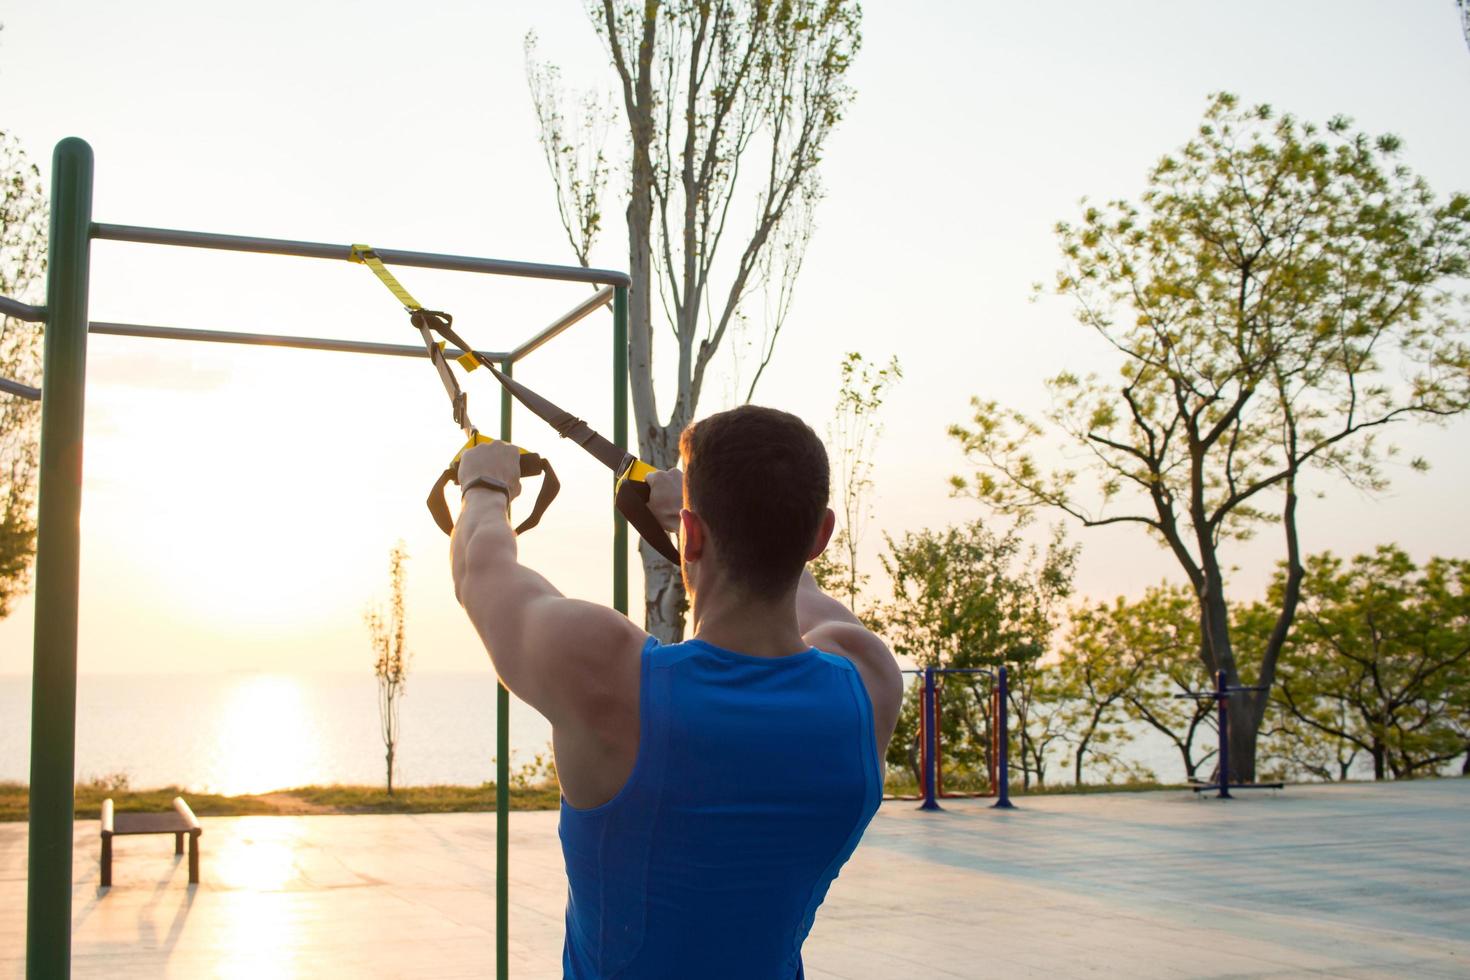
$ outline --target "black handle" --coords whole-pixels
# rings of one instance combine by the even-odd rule
[[[680,555],[677,547],[665,531],[649,507],[651,491],[647,483],[640,480],[625,479],[618,485],[615,497],[616,509],[658,553],[675,565],[680,565]]]
[[[561,484],[548,460],[535,453],[522,452],[519,459],[522,478],[540,475],[544,478],[535,503],[529,516],[514,529],[518,535],[536,526],[559,492]],[[458,483],[458,460],[455,460],[436,480],[426,501],[427,506],[436,525],[446,534],[452,534],[454,525],[446,495],[449,483]]]

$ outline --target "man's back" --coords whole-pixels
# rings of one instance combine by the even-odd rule
[[[699,640],[663,647],[650,640],[642,655],[639,704],[640,732],[637,760],[624,789],[606,804],[585,811],[562,805],[561,836],[570,886],[564,966],[567,977],[791,978],[801,975],[800,947],[831,881],[853,850],[879,804],[881,783],[871,704],[860,675],[848,659],[812,649],[783,657],[755,657],[727,651]]]
[[[506,505],[519,493],[519,451],[501,442],[477,446],[459,458],[459,477],[466,489],[451,554],[455,589],[506,687],[549,719],[564,802],[561,831],[570,887],[565,964],[568,977],[788,979],[801,976],[800,949],[819,903],[879,805],[881,760],[897,721],[904,687],[889,648],[844,605],[823,593],[806,566],[829,542],[835,526],[825,448],[810,427],[788,413],[747,405],[702,420],[683,431],[679,451],[689,470],[647,473],[650,509],[665,531],[679,531],[679,557],[693,641],[660,648],[621,613],[563,595],[547,578],[520,564]]]

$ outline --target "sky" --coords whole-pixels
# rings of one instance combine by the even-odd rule
[[[969,469],[946,427],[966,420],[972,395],[1040,414],[1048,406],[1042,380],[1062,370],[1111,372],[1116,367],[1060,297],[1031,297],[1058,267],[1053,225],[1078,213],[1080,199],[1138,198],[1151,163],[1189,139],[1211,92],[1226,90],[1318,122],[1343,112],[1368,132],[1400,135],[1404,161],[1442,195],[1469,188],[1470,124],[1464,113],[1470,58],[1451,0],[975,3],[866,3],[854,102],[824,154],[824,200],[791,319],[755,400],[798,412],[821,431],[832,413],[842,352],[900,358],[905,376],[886,402],[864,566],[875,573],[883,536],[987,516],[979,503],[950,495],[947,478]],[[48,181],[53,144],[80,135],[96,150],[96,221],[569,263],[526,89],[522,40],[531,29],[574,86],[611,87],[602,48],[578,3],[300,1],[228,6],[151,0],[132,3],[0,1],[0,127],[19,138]],[[446,542],[421,505],[430,483],[460,442],[437,380],[422,361],[94,336],[89,351],[79,666],[87,673],[368,669],[364,609],[386,595],[389,549],[407,542],[409,635],[417,670],[480,670],[486,658],[451,594]],[[93,245],[92,319],[414,343],[398,308],[364,269],[341,263],[100,242]],[[1442,429],[1407,425],[1396,434],[1405,458],[1428,457],[1428,474],[1394,469],[1392,489],[1372,497],[1322,479],[1300,520],[1305,549],[1354,553],[1396,541],[1417,558],[1470,553],[1461,507],[1470,472],[1464,419]],[[519,417],[516,440],[551,456],[565,489],[541,527],[522,538],[523,557],[573,596],[610,600],[611,529],[605,474],[530,417]],[[581,301],[587,288],[407,269],[400,278],[427,305],[451,310],[477,347],[504,350]],[[517,370],[520,377],[604,431],[610,422],[610,317],[601,313],[538,352]],[[1075,528],[1080,596],[1132,595],[1178,573],[1170,558],[1134,530]],[[1281,549],[1271,529],[1231,553],[1233,594],[1245,599],[1262,591]],[[26,598],[0,626],[0,673],[28,673],[35,606]],[[494,432],[499,395],[485,378],[469,383],[471,415]],[[592,262],[625,268],[619,205]],[[728,372],[708,384],[701,413],[735,403]]]

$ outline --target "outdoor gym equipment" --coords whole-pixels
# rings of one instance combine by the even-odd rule
[[[991,807],[997,809],[1016,809],[1009,796],[1008,669],[1002,665],[995,671],[979,668],[944,668],[928,667],[901,671],[921,677],[920,704],[920,810],[931,811],[944,809],[937,800],[944,798],[957,798],[993,795],[998,799]],[[939,691],[943,676],[952,675],[984,675],[992,680],[991,703],[991,750],[989,754],[989,793],[949,792],[942,788],[942,733]],[[914,797],[894,797],[908,800]]]
[[[119,836],[173,834],[175,838],[175,855],[184,854],[183,836],[189,836],[188,865],[188,880],[190,884],[199,884],[199,838],[203,830],[191,809],[181,795],[172,799],[171,810],[160,813],[115,813],[113,800],[109,797],[102,802],[100,821],[100,885],[105,888],[112,886],[113,839]]]
[[[53,155],[46,305],[40,308],[0,296],[0,314],[46,325],[41,390],[9,380],[0,389],[24,398],[39,395],[42,405],[36,553],[27,894],[27,974],[32,980],[62,978],[70,975],[79,558],[86,353],[89,333],[424,358],[435,356],[427,347],[295,336],[243,333],[92,321],[87,318],[91,241],[106,240],[351,261],[351,246],[93,223],[92,218],[93,153],[84,141],[72,137],[58,142]],[[473,356],[479,364],[499,363],[498,376],[509,377],[516,362],[610,302],[613,315],[612,352],[613,422],[611,445],[627,453],[627,274],[614,271],[377,248],[372,254],[385,264],[592,284],[604,287],[515,348],[504,352],[439,349],[442,357]],[[498,978],[508,977],[508,875],[509,697],[502,684],[497,691],[497,805],[496,958]],[[613,521],[613,607],[627,613],[628,536],[621,513]],[[511,441],[511,392],[502,391],[500,439]]]
[[[1230,783],[1229,748],[1228,742],[1229,724],[1228,702],[1232,695],[1245,692],[1260,692],[1268,690],[1263,686],[1227,686],[1226,675],[1223,670],[1216,673],[1215,691],[1174,694],[1174,698],[1196,700],[1215,700],[1218,705],[1218,744],[1216,777],[1213,783],[1197,783],[1190,788],[1196,793],[1218,791],[1216,799],[1232,799],[1230,789],[1281,789],[1285,786],[1282,782],[1260,783]]]
[[[613,471],[615,479],[615,507],[657,552],[675,565],[680,564],[679,552],[650,509],[650,489],[645,479],[657,469],[599,435],[585,423],[495,368],[485,356],[474,351],[452,328],[452,316],[443,312],[426,310],[397,280],[367,245],[353,245],[352,260],[366,264],[403,305],[419,333],[451,399],[455,420],[470,438],[435,484],[427,503],[437,525],[449,535],[453,526],[443,495],[449,481],[457,482],[457,463],[463,453],[477,444],[494,441],[480,435],[468,418],[465,394],[460,390],[444,354],[447,343],[455,343],[465,352],[456,359],[468,372],[482,366],[522,404],[553,427],[562,438],[569,438]],[[521,476],[544,473],[543,487],[530,516],[516,528],[517,535],[535,526],[560,487],[549,463],[521,448]],[[435,332],[446,340],[435,342]]]

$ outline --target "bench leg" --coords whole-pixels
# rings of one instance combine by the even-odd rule
[[[101,843],[101,855],[100,859],[101,875],[101,887],[111,887],[112,841],[110,836],[103,836]]]
[[[192,884],[198,884],[199,880],[199,834],[190,834],[189,851],[189,882]]]
[[[181,855],[184,853],[183,842],[183,832],[175,832],[175,842],[176,846],[175,853],[177,855]]]

